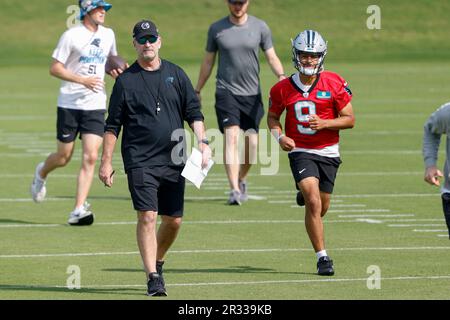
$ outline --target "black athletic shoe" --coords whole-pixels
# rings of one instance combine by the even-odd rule
[[[301,192],[300,191],[297,193],[296,200],[296,201],[299,206],[303,206],[305,205],[305,201],[303,196]]]
[[[165,283],[163,275],[163,269],[164,261],[156,261],[156,268],[157,272],[159,275],[160,276],[163,287],[165,287]]]
[[[330,276],[334,275],[333,261],[328,256],[324,256],[319,259],[317,263],[317,270],[318,275],[326,276]]]
[[[147,285],[148,288],[147,293],[148,296],[167,296],[167,294],[164,286],[161,280],[161,276],[157,273],[150,273],[149,275],[149,279]]]

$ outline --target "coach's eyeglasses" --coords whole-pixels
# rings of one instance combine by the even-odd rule
[[[153,35],[149,35],[151,36],[145,36],[141,37],[136,40],[140,45],[145,45],[148,41],[151,44],[155,43],[158,39],[158,37]]]
[[[247,0],[239,0],[241,1],[235,0],[228,0],[228,3],[232,5],[245,5],[247,2]]]

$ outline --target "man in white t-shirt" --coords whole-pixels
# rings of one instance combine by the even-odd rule
[[[102,142],[104,130],[104,116],[106,108],[106,96],[104,80],[105,72],[105,64],[108,57],[117,55],[114,31],[103,26],[106,13],[113,6],[102,0],[79,0],[81,24],[66,31],[61,37],[57,46],[52,55],[53,59],[50,69],[50,74],[62,80],[58,99],[57,118],[57,151],[49,155],[45,161],[37,165],[33,182],[31,186],[32,199],[36,202],[42,202],[46,195],[46,179],[48,174],[57,168],[67,165],[73,154],[76,137],[79,132],[82,143],[82,163],[77,182],[77,190],[74,210],[70,214],[68,222],[71,225],[92,225],[94,217],[86,200],[92,183],[99,148]],[[109,73],[114,79],[124,70],[116,69]]]

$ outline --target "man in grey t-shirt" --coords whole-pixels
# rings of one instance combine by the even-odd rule
[[[270,29],[265,22],[253,16],[246,14],[250,0],[227,0],[230,14],[226,17],[212,24],[209,29],[205,56],[201,66],[196,91],[200,99],[200,92],[211,74],[217,52],[219,53],[216,81],[216,111],[219,128],[225,136],[224,151],[224,162],[231,190],[228,202],[231,205],[239,205],[247,199],[247,187],[246,178],[252,163],[255,163],[257,150],[259,124],[264,114],[259,77],[260,66],[258,56],[259,48],[261,48],[274,74],[281,80],[285,78],[282,65],[274,50]],[[245,130],[245,150],[244,163],[239,164],[238,140],[240,129]]]
[[[444,176],[445,184],[441,187],[441,193],[444,215],[450,236],[450,179],[449,175],[450,145],[450,102],[442,106],[433,113],[426,122],[424,126],[423,147],[423,155],[425,167],[425,173],[424,180],[432,185],[440,186],[439,178]],[[446,158],[444,168],[444,174],[438,169],[436,165],[438,157],[438,153],[441,135],[447,134],[446,151]]]

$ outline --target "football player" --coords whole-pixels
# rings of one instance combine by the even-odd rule
[[[450,168],[449,164],[450,158],[450,146],[448,133],[450,128],[450,103],[446,103],[439,108],[429,117],[424,126],[423,141],[423,156],[425,168],[424,180],[428,183],[435,186],[441,186],[441,196],[444,215],[450,238],[450,175],[449,177]],[[437,168],[437,164],[440,141],[443,134],[447,134],[446,157],[444,167],[444,174]],[[445,176],[442,186],[440,180],[438,180]]]
[[[299,71],[274,85],[270,92],[269,109],[267,121],[269,127],[283,150],[288,152],[291,168],[298,192],[297,197],[297,204],[305,207],[305,223],[307,232],[318,259],[317,266],[318,274],[330,276],[334,274],[333,262],[325,251],[323,224],[322,220],[328,209],[338,168],[341,163],[339,149],[339,130],[350,128],[354,126],[355,121],[351,103],[352,93],[346,81],[338,74],[328,71],[324,71],[324,60],[327,53],[327,43],[317,31],[305,30],[297,35],[292,42],[293,65]],[[285,127],[285,132],[279,120],[281,115],[286,110]]]
[[[46,183],[48,175],[58,168],[66,166],[71,160],[75,147],[75,142],[78,135],[82,143],[82,163],[77,179],[77,185],[74,209],[69,215],[68,224],[77,226],[90,225],[94,222],[94,217],[87,199],[92,182],[99,148],[102,144],[105,124],[104,118],[107,97],[104,85],[105,65],[108,57],[117,55],[115,35],[112,29],[104,27],[105,18],[112,5],[103,0],[79,0],[81,24],[67,30],[62,35],[52,56],[53,60],[50,69],[50,75],[62,80],[57,105],[57,151],[49,155],[44,162],[39,163],[36,168],[31,188],[32,199],[38,203],[44,201],[46,196]],[[123,70],[110,70],[111,77],[116,78]]]

